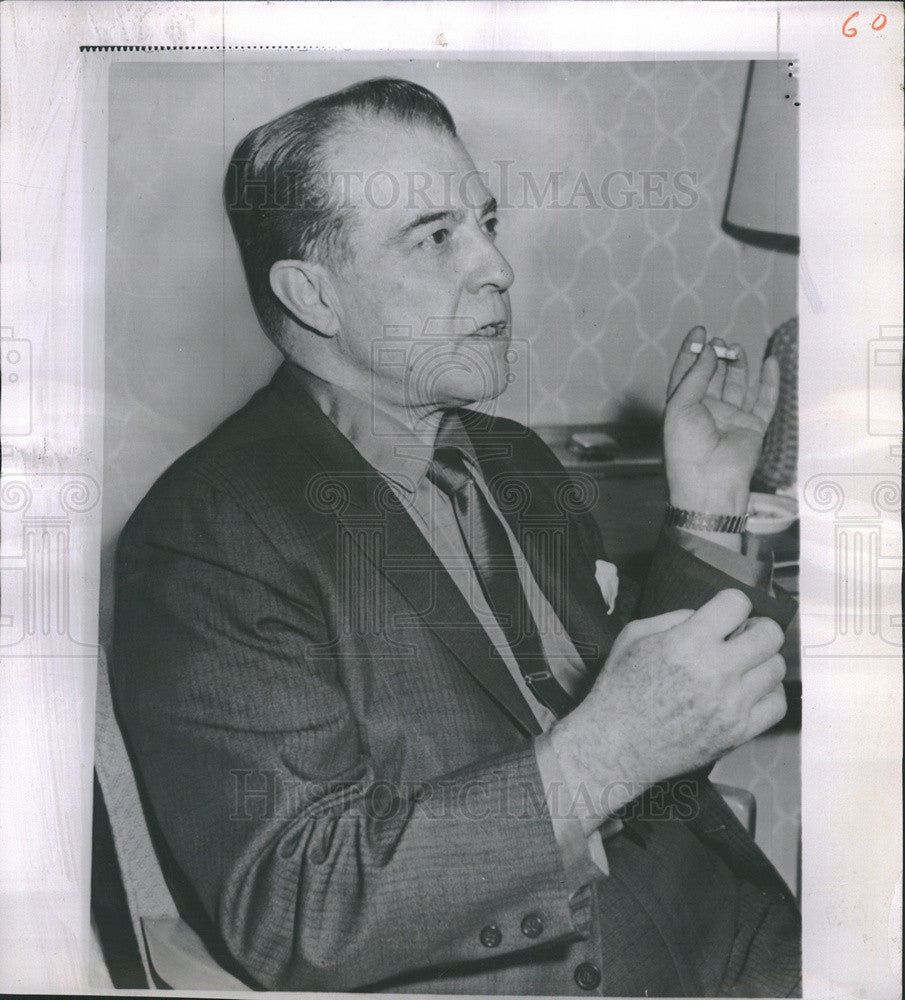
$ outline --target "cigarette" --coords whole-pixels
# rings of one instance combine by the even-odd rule
[[[737,348],[727,348],[711,344],[715,352],[718,359],[729,361],[737,361],[739,356]],[[704,343],[696,342],[690,346],[691,353],[698,355],[703,351]]]

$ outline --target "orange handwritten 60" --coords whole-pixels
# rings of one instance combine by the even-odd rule
[[[861,11],[856,11],[847,18],[843,24],[842,29],[842,34],[846,37],[855,37],[859,32],[852,22],[859,17]],[[871,23],[872,30],[877,31],[882,31],[885,27],[887,23],[887,18],[885,14],[881,13],[875,17]]]

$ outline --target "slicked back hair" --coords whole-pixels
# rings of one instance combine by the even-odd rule
[[[224,203],[241,256],[252,301],[264,331],[279,347],[285,309],[270,287],[269,272],[274,262],[284,259],[312,260],[325,264],[346,255],[350,207],[338,203],[335,184],[330,184],[329,142],[357,119],[383,117],[399,123],[428,125],[456,136],[455,123],[442,101],[428,89],[404,79],[378,78],[364,81],[295,108],[250,132],[237,146],[228,166],[224,184]]]

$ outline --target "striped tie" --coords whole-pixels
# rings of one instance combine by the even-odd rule
[[[436,448],[427,472],[428,479],[450,498],[457,523],[484,595],[502,630],[529,689],[537,699],[559,718],[574,708],[574,701],[554,677],[545,658],[536,623],[531,613],[519,576],[516,561],[503,525],[478,487],[462,453],[456,448]]]

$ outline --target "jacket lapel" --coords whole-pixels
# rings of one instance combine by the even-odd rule
[[[494,652],[490,638],[453,580],[426,540],[408,512],[400,506],[388,510],[383,522],[386,542],[384,569],[387,580],[405,599],[411,608],[410,615],[400,616],[392,623],[404,635],[410,631],[416,644],[418,631],[427,626],[445,644],[477,682],[528,733],[534,735],[540,731],[536,717],[517,686],[504,662]],[[383,481],[375,471],[372,476],[379,480],[378,489],[386,489]]]
[[[409,604],[410,612],[385,623],[386,608],[378,609],[377,628],[390,628],[403,643],[409,634],[417,651],[419,630],[428,627],[444,644],[488,695],[530,736],[541,731],[533,712],[501,659],[491,655],[492,642],[462,594],[393,490],[324,414],[285,364],[271,383],[298,438],[321,468],[316,481],[306,484],[308,495],[322,496],[345,534],[344,541],[354,545],[374,566],[378,579],[386,580]],[[361,594],[363,604],[375,605],[374,594]]]

